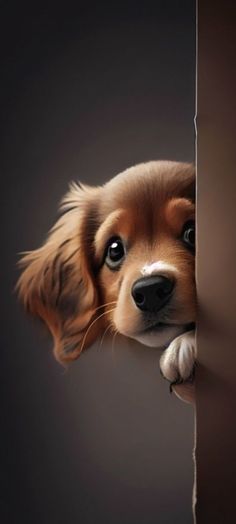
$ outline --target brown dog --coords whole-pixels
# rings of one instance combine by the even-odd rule
[[[101,187],[93,187],[72,183],[69,191],[63,200],[61,208],[62,215],[50,232],[46,243],[37,250],[26,253],[20,263],[25,268],[18,282],[19,294],[27,309],[44,320],[53,336],[55,357],[62,363],[77,359],[82,350],[90,346],[109,325],[122,334],[135,339],[146,345],[164,349],[160,363],[162,373],[173,385],[185,382],[184,390],[178,386],[174,389],[187,400],[193,400],[193,386],[191,381],[195,357],[194,325],[196,316],[196,297],[194,259],[195,237],[195,208],[194,204],[195,184],[194,167],[189,164],[165,161],[154,161],[135,166],[118,175]]]

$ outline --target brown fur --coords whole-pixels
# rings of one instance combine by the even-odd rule
[[[146,263],[161,260],[174,265],[178,268],[178,275],[175,298],[172,308],[172,321],[187,323],[195,320],[195,300],[194,257],[188,252],[179,239],[184,222],[194,216],[194,167],[188,164],[169,162],[149,162],[131,168],[117,176],[103,186],[96,188],[72,184],[68,193],[63,200],[61,208],[62,215],[50,232],[45,244],[37,250],[26,253],[19,263],[24,270],[18,282],[17,287],[20,297],[28,311],[42,319],[46,323],[54,338],[54,353],[59,362],[68,362],[78,357],[83,349],[89,346],[110,323],[113,328],[129,336],[142,327],[142,321],[140,313],[132,302],[130,291],[132,284],[140,275],[140,268]],[[125,239],[129,247],[127,256],[119,271],[112,271],[105,265],[101,265],[107,240],[113,235],[118,235]]]

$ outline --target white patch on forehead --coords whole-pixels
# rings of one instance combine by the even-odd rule
[[[162,261],[158,261],[153,263],[144,265],[142,269],[141,270],[141,274],[144,276],[149,276],[155,274],[156,274],[167,271],[176,272],[178,272],[177,268],[173,265]]]

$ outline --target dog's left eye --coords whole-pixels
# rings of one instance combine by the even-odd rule
[[[115,238],[110,239],[106,249],[105,264],[111,269],[118,269],[125,255],[125,249],[124,245],[122,241],[119,237],[115,237]]]
[[[184,226],[182,233],[182,239],[183,241],[189,249],[194,250],[195,248],[195,223],[192,219],[191,221],[188,221]]]

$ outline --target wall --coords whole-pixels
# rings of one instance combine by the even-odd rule
[[[235,521],[235,483],[236,465],[235,452],[236,430],[236,390],[235,315],[236,307],[235,290],[236,245],[235,238],[235,205],[236,185],[235,166],[236,160],[235,135],[236,131],[235,104],[236,81],[235,66],[236,36],[235,8],[231,2],[214,4],[214,10],[210,1],[198,0],[198,83],[197,135],[198,241],[197,276],[199,303],[197,396],[197,447],[196,451],[197,471],[197,523],[231,523]]]

